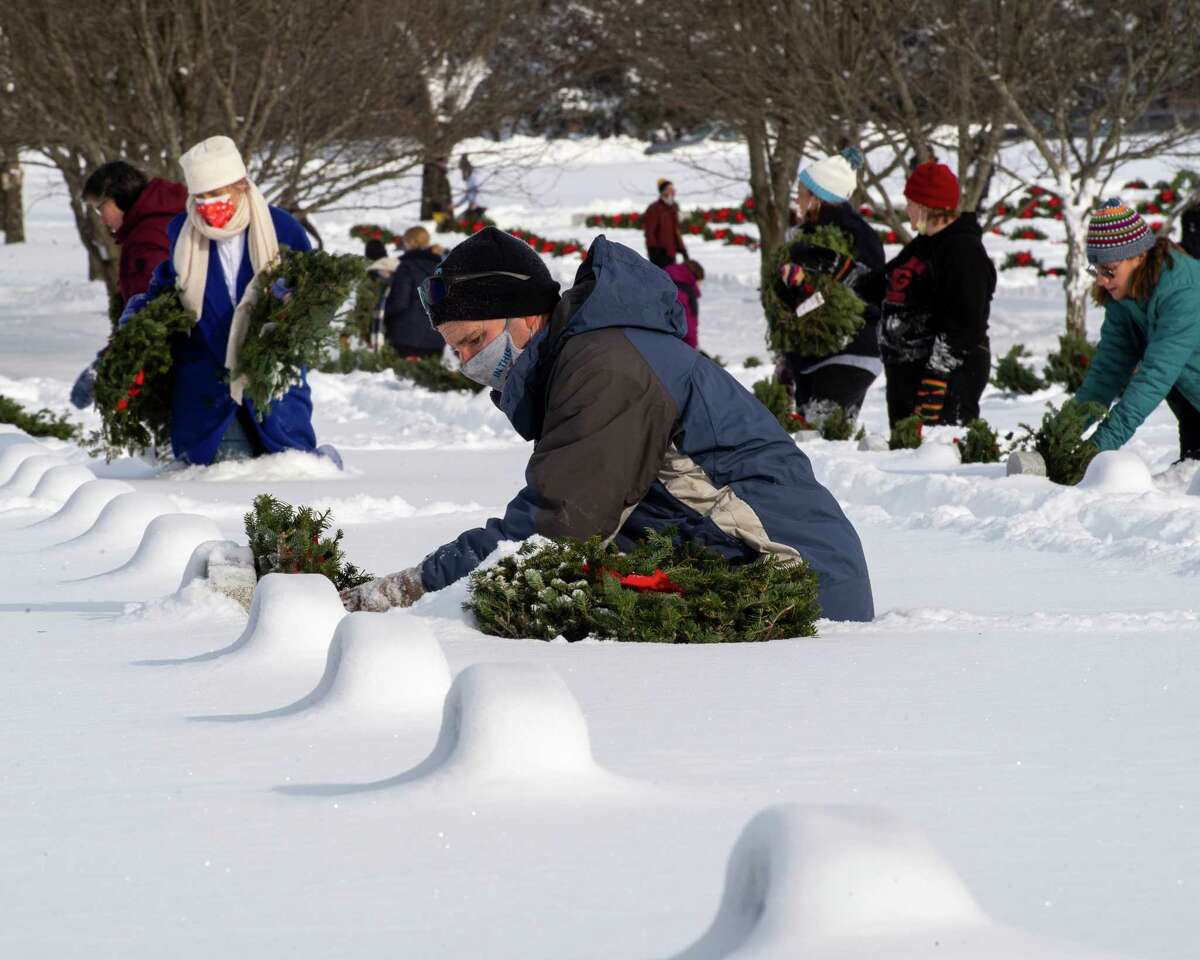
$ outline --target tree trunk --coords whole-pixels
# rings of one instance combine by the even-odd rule
[[[1096,199],[1094,192],[1078,191],[1069,201],[1064,191],[1063,222],[1066,233],[1067,248],[1064,287],[1066,294],[1066,332],[1087,337],[1086,313],[1093,282],[1087,271],[1088,262],[1086,252],[1087,219]],[[1060,177],[1060,185],[1065,180],[1069,183],[1066,177]]]
[[[25,234],[23,204],[23,174],[17,151],[0,150],[0,231],[4,232],[6,245],[24,242]]]
[[[443,214],[448,218],[453,216],[453,207],[451,190],[448,175],[439,162],[440,158],[427,158],[423,164],[420,211],[420,220],[425,221],[433,219],[435,214]]]

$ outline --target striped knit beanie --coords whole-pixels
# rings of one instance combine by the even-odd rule
[[[801,172],[798,179],[809,191],[821,200],[833,204],[838,204],[847,202],[857,186],[857,171],[862,167],[864,160],[863,153],[852,147],[844,150],[839,154],[813,164]]]
[[[1099,209],[1092,212],[1086,240],[1088,261],[1093,264],[1110,263],[1130,258],[1150,250],[1155,245],[1156,237],[1139,214],[1117,197],[1104,202]]]

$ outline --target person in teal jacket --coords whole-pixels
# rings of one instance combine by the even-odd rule
[[[1111,408],[1090,440],[1100,452],[1120,448],[1164,399],[1179,420],[1180,459],[1200,459],[1200,263],[1167,238],[1156,238],[1139,214],[1115,198],[1093,213],[1087,239],[1087,254],[1095,281],[1095,300],[1106,310],[1099,343],[1087,375],[1074,399],[1080,403],[1095,402]]]

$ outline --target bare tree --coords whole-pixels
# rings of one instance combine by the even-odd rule
[[[1133,160],[1159,156],[1193,134],[1193,128],[1180,123],[1170,110],[1174,98],[1187,96],[1200,78],[1200,36],[1195,23],[1195,5],[1162,0],[1147,0],[1134,8],[1109,0],[1096,0],[1084,7],[1069,0],[992,0],[962,4],[942,35],[973,62],[978,73],[1000,97],[1010,117],[1028,139],[1035,162],[1023,174],[1026,184],[1050,177],[1062,199],[1068,248],[1066,266],[1067,330],[1085,335],[1087,299],[1092,285],[1086,271],[1086,234],[1090,210],[1096,206],[1117,168]],[[1139,123],[1156,110],[1161,111],[1162,127],[1136,133]],[[1038,84],[1027,83],[1023,72],[1036,62],[1040,75]],[[1020,59],[1010,56],[1013,49],[1024,52]]]

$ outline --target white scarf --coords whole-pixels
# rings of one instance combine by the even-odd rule
[[[187,199],[187,217],[176,243],[173,260],[183,305],[199,316],[202,310],[212,240],[228,239],[248,230],[248,247],[254,277],[274,265],[279,255],[279,246],[267,202],[255,185],[249,182],[249,188],[238,203],[232,219],[222,228],[211,227],[197,211],[194,196]],[[236,369],[240,350],[247,334],[250,312],[258,298],[258,286],[252,277],[235,309],[226,348],[225,365],[231,372]],[[244,376],[230,383],[230,393],[235,403],[242,403],[245,381]]]

